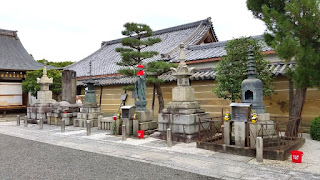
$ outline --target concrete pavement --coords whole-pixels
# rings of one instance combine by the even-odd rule
[[[295,164],[290,161],[292,160],[282,161],[264,160],[264,163],[256,163],[255,158],[234,155],[215,152],[196,148],[195,143],[175,143],[172,148],[167,148],[165,141],[148,137],[142,139],[128,138],[127,141],[121,141],[121,136],[112,136],[109,131],[98,130],[93,127],[91,136],[86,136],[86,129],[77,127],[66,127],[66,132],[61,134],[59,126],[50,125],[44,125],[44,130],[39,130],[38,126],[30,123],[27,127],[23,127],[23,122],[18,128],[13,120],[12,122],[0,122],[0,133],[8,135],[36,141],[96,153],[142,162],[158,165],[199,174],[212,177],[224,179],[320,179],[320,168],[318,161],[319,154],[317,154],[318,157],[312,157],[314,150],[320,151],[320,146],[319,142],[315,142],[307,138],[306,143],[301,149],[305,154],[301,164]],[[314,149],[311,151],[307,151],[309,143]],[[309,154],[305,152],[311,152],[311,158]],[[307,149],[304,152],[303,148]]]

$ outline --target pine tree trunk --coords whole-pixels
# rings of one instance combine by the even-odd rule
[[[161,113],[164,108],[164,103],[163,96],[161,88],[159,84],[156,85],[158,99],[159,105],[159,112],[157,113]]]
[[[297,137],[299,132],[299,127],[301,122],[301,117],[302,112],[305,100],[307,88],[296,88],[296,90],[293,102],[292,114],[292,118],[290,118],[291,121],[293,117],[294,118],[300,118],[300,119],[297,120],[291,123],[288,123],[286,131],[286,136],[291,137]]]
[[[289,77],[289,117],[293,117],[295,115],[293,115],[294,99],[294,91],[293,82]]]
[[[157,85],[153,84],[153,90],[152,103],[152,111],[154,111],[155,99],[155,94],[156,86]]]

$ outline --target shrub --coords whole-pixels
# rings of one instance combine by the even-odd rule
[[[317,117],[311,121],[310,132],[311,137],[313,140],[317,140],[320,141],[320,116]]]

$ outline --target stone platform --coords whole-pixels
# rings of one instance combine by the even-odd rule
[[[86,127],[86,121],[89,120],[91,121],[91,127],[98,127],[98,116],[102,114],[101,112],[101,108],[99,107],[82,107],[81,109],[80,107],[80,111],[81,112],[77,113],[77,117],[78,118],[74,119],[73,124],[75,127]]]

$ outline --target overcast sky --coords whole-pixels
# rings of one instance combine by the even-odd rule
[[[41,0],[3,0],[1,3],[0,18],[0,29],[17,30],[19,37],[27,51],[37,60],[45,58],[50,61],[78,61],[86,57],[99,49],[102,41],[107,41],[117,39],[122,37],[121,32],[125,23],[130,22],[144,23],[149,25],[153,30],[157,30],[201,20],[211,17],[214,28],[219,41],[228,40],[242,36],[259,35],[263,33],[265,29],[264,23],[259,20],[253,18],[251,12],[247,10],[246,4],[246,0],[200,0],[196,1],[192,0],[160,0],[156,1],[150,0],[140,0],[136,1],[128,0],[113,0],[109,1],[105,0]]]

